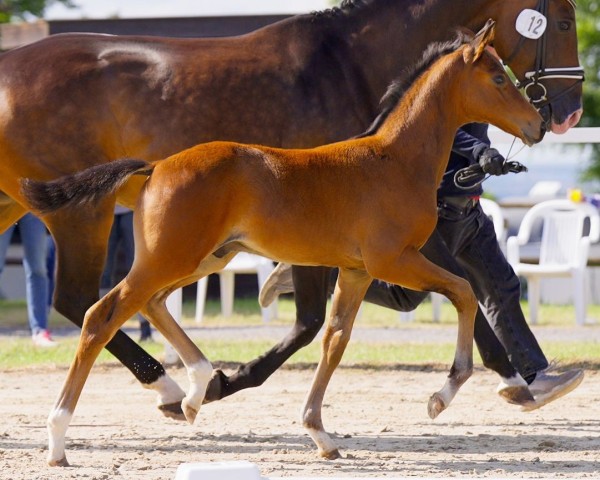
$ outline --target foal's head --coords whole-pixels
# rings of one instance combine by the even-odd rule
[[[478,34],[461,32],[456,40],[451,42],[431,44],[425,52],[420,62],[393,83],[382,100],[383,110],[366,132],[357,137],[364,137],[376,134],[395,111],[407,110],[416,111],[427,108],[432,92],[432,85],[446,85],[445,93],[438,92],[437,95],[443,95],[441,108],[457,115],[459,122],[465,123],[478,122],[492,124],[519,138],[529,146],[542,140],[545,130],[542,118],[536,110],[518,91],[495,56],[488,47],[494,36],[494,22],[490,19]],[[438,80],[429,81],[432,76]],[[421,108],[415,107],[419,103]]]
[[[456,85],[459,90],[452,98],[454,108],[464,113],[469,121],[483,122],[495,125],[505,131],[520,138],[526,145],[531,145],[542,140],[545,130],[543,119],[536,110],[523,96],[514,85],[495,55],[487,48],[493,40],[495,27],[493,21],[489,20],[482,30],[456,52],[462,54],[462,60],[465,65],[460,80]]]

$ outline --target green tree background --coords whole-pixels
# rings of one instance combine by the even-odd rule
[[[584,115],[579,126],[596,127],[600,127],[600,1],[596,0],[578,0],[577,19],[578,39],[580,55],[580,60],[584,67],[586,72],[586,79],[583,90],[584,94]]]
[[[72,0],[0,0],[0,23],[6,23],[18,19],[23,19],[29,15],[32,15],[36,17],[43,17],[46,8],[55,3],[61,3],[70,6],[74,6]]]
[[[578,126],[585,127],[600,127],[600,0],[578,0],[577,13],[577,24],[580,61],[585,69],[586,77],[583,87],[583,100],[584,114]],[[600,179],[600,144],[593,144],[593,150],[591,162],[583,173],[583,180],[591,181]]]

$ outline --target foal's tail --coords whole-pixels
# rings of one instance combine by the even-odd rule
[[[131,175],[138,174],[150,175],[155,165],[145,161],[132,159],[121,159],[109,163],[93,166],[85,170],[47,182],[34,180],[26,178],[21,180],[21,191],[27,201],[32,208],[42,214],[50,213],[62,208],[95,202],[105,196],[116,192],[128,179]]]

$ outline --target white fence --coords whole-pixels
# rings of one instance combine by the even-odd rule
[[[600,143],[600,127],[583,127],[579,128],[573,128],[564,134],[560,135],[549,133],[546,134],[542,143],[571,144]],[[511,143],[514,137],[494,127],[491,127],[489,133],[490,140],[494,143]]]

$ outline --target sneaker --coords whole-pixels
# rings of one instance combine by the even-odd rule
[[[285,293],[289,293],[294,291],[294,287],[292,275],[292,267],[290,264],[280,263],[271,273],[263,285],[259,293],[259,303],[261,307],[265,308],[272,304],[278,296]]]
[[[521,406],[521,411],[531,411],[539,408],[565,395],[575,389],[582,381],[584,377],[584,372],[580,369],[573,369],[560,374],[553,375],[548,373],[548,369],[537,373],[533,382],[529,385],[529,389],[535,401],[527,405]]]
[[[529,389],[529,384],[518,374],[510,378],[503,379],[498,386],[496,390],[499,396],[509,403],[522,406],[527,406],[531,403],[535,403],[535,400]]]
[[[53,347],[57,346],[57,342],[52,339],[49,330],[42,330],[32,336],[32,340],[35,346],[42,347]]]

